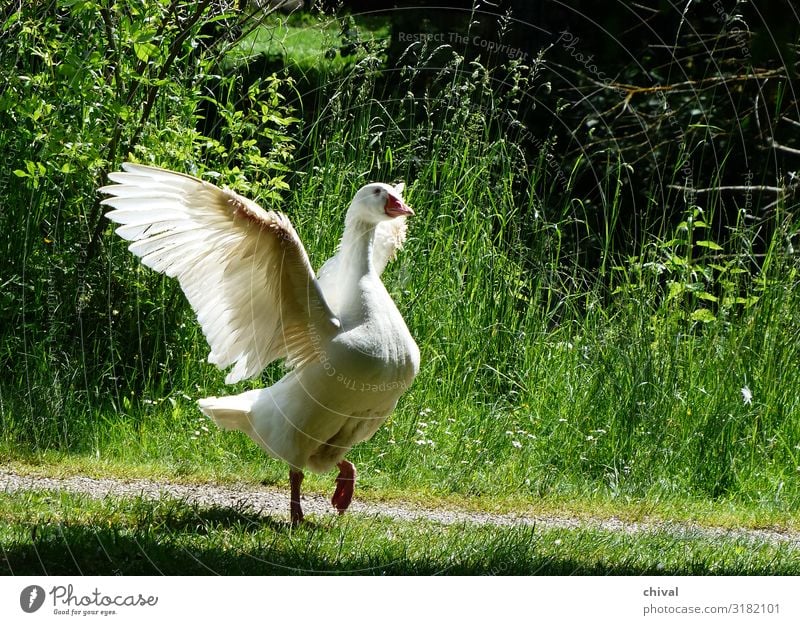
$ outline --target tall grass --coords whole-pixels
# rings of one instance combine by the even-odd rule
[[[619,160],[551,164],[545,142],[538,159],[527,159],[524,145],[536,131],[524,128],[502,88],[530,69],[515,64],[504,75],[453,55],[445,66],[432,71],[423,51],[392,82],[390,91],[379,59],[367,55],[317,93],[316,117],[297,127],[296,154],[289,161],[288,190],[262,185],[256,159],[241,162],[239,183],[266,206],[286,210],[297,227],[317,268],[334,251],[343,226],[344,210],[357,187],[370,180],[406,180],[406,198],[416,211],[405,250],[384,277],[422,351],[422,372],[390,420],[373,439],[352,451],[365,487],[500,497],[667,499],[714,499],[792,511],[800,506],[800,387],[799,296],[797,259],[783,243],[797,225],[785,204],[768,214],[770,240],[756,263],[758,230],[742,221],[718,244],[710,233],[716,197],[686,206],[684,223],[641,233],[632,254],[618,251],[616,222],[625,167]],[[23,308],[17,332],[4,335],[4,361],[10,373],[0,384],[3,455],[13,457],[50,448],[163,466],[188,474],[202,466],[225,476],[238,471],[276,481],[285,471],[238,434],[223,434],[208,427],[192,405],[196,398],[269,383],[282,373],[272,366],[260,381],[225,389],[221,373],[204,363],[207,347],[177,286],[139,267],[108,228],[104,234],[102,270],[84,287],[106,300],[103,340],[68,350],[64,333],[50,341],[51,326],[28,327],[24,310],[46,316],[54,304],[76,306],[52,294],[59,266],[37,235],[37,225],[59,201],[80,215],[93,189],[45,186],[10,189],[6,197],[8,219],[26,225],[11,254],[23,254],[15,272]],[[185,143],[178,132],[157,134],[179,119],[185,131],[196,119],[185,105],[176,110],[165,100],[136,157],[180,168],[168,155],[173,142],[200,168],[216,169],[236,156]],[[603,229],[589,232],[575,176],[591,168],[605,194]],[[33,257],[42,261],[34,280],[24,272]],[[2,141],[13,145],[13,129],[3,129]]]

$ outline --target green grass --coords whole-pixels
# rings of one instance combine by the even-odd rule
[[[471,512],[511,513],[532,516],[544,515],[574,519],[579,522],[589,524],[611,519],[634,523],[658,524],[665,521],[709,528],[738,529],[763,529],[781,532],[800,532],[800,517],[792,511],[766,506],[759,502],[748,504],[728,500],[682,497],[662,498],[608,497],[606,493],[551,494],[537,499],[523,493],[501,492],[495,495],[465,496],[420,484],[407,486],[393,482],[387,484],[378,476],[360,473],[355,499],[367,505],[385,503],[402,507]],[[124,481],[142,479],[154,482],[231,487],[244,491],[261,486],[271,486],[285,491],[287,487],[286,469],[277,462],[250,463],[232,455],[229,462],[199,462],[191,465],[188,458],[178,464],[162,456],[143,462],[48,452],[22,459],[6,460],[2,465],[4,469],[26,476],[49,478],[67,478],[77,476],[100,478],[114,478]],[[303,493],[329,496],[333,487],[333,474],[319,476],[309,473],[303,483]]]
[[[686,215],[683,223],[641,232],[621,250],[615,229],[624,198],[625,167],[619,160],[560,162],[561,173],[549,165],[544,147],[538,161],[528,162],[513,102],[499,94],[497,75],[457,58],[435,75],[413,63],[394,75],[395,96],[387,98],[381,58],[366,54],[318,94],[312,121],[295,125],[280,102],[292,86],[279,83],[267,103],[231,90],[229,105],[248,105],[224,118],[230,141],[212,141],[195,133],[198,69],[191,67],[164,86],[132,156],[181,170],[213,171],[266,206],[288,212],[317,268],[336,249],[345,208],[357,187],[370,180],[407,180],[406,198],[416,211],[406,248],[386,273],[386,282],[422,351],[421,373],[383,429],[349,455],[360,471],[360,497],[459,502],[470,508],[626,511],[713,521],[718,514],[725,524],[796,526],[800,502],[800,358],[800,279],[798,258],[784,243],[798,229],[796,204],[786,198],[755,223],[725,223],[726,237],[718,236],[720,197],[708,193],[693,204],[657,208]],[[92,263],[83,263],[98,177],[104,163],[99,152],[122,113],[111,104],[118,95],[107,85],[104,57],[86,57],[99,65],[67,82],[51,67],[28,82],[21,70],[0,103],[0,162],[6,175],[0,233],[8,276],[3,275],[0,401],[0,458],[4,462],[121,475],[155,475],[169,479],[285,483],[286,470],[241,435],[217,431],[196,411],[195,399],[271,384],[283,371],[273,366],[258,380],[227,389],[221,372],[204,363],[208,348],[177,285],[142,268],[108,227]],[[248,46],[275,51],[282,36],[288,54],[306,64],[317,63],[334,30],[290,22],[283,35],[267,43],[261,31]],[[523,555],[518,571],[557,570],[524,547],[525,533],[500,531]],[[618,538],[589,532],[580,539],[617,553],[616,561],[628,561]],[[53,30],[41,32],[37,45],[52,45],[56,59],[74,44]],[[374,546],[366,526],[355,520],[335,529],[356,542]],[[641,572],[653,569],[655,561],[655,540],[629,556]],[[99,512],[66,535],[81,545],[105,516]],[[590,572],[599,566],[572,552],[556,562]],[[714,567],[709,545],[699,541],[700,570],[735,570]],[[164,538],[172,556],[181,541],[203,540],[175,530]],[[602,201],[576,182],[587,171],[595,177]],[[311,491],[328,492],[332,476],[308,477]],[[750,565],[728,553],[741,571],[762,571],[766,559]],[[545,80],[514,67],[504,80]],[[124,513],[109,537],[136,524]],[[409,570],[434,570],[423,566],[425,554],[409,558]],[[324,550],[328,540],[311,527],[294,536],[314,536]],[[215,545],[207,557],[222,568],[225,556]],[[234,531],[244,550],[265,548]],[[693,554],[666,570],[688,572]],[[651,182],[653,205],[665,194]],[[680,172],[681,155],[663,171]],[[287,536],[254,534],[269,543]],[[70,104],[49,111],[45,104],[57,101]],[[21,64],[16,45],[5,51]],[[451,534],[457,554],[467,554]]]
[[[315,17],[308,14],[295,12],[287,16],[274,13],[263,19],[260,24],[241,40],[228,58],[232,62],[238,63],[254,59],[260,55],[283,58],[287,64],[303,72],[316,71],[335,72],[345,67],[357,57],[363,57],[365,48],[378,48],[384,46],[389,34],[390,24],[387,18],[378,16],[360,15],[350,18],[337,19],[326,16]],[[343,24],[348,24],[349,38],[356,39],[360,45],[356,48],[342,50],[343,36]]]
[[[107,497],[100,501],[65,493],[0,494],[0,573],[20,575],[109,575],[308,574],[325,573],[371,575],[393,574],[612,575],[652,574],[686,575],[799,574],[800,554],[794,545],[779,545],[723,536],[713,538],[650,532],[630,534],[596,530],[555,530],[532,528],[497,528],[465,525],[445,526],[424,521],[402,522],[376,517],[310,518],[307,524],[296,528],[237,509],[205,508],[174,500],[153,501]]]

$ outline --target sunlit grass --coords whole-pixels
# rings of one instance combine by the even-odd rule
[[[591,525],[608,520],[659,525],[664,522],[709,528],[766,530],[800,532],[800,520],[794,511],[765,506],[758,502],[746,504],[732,500],[710,500],[706,498],[664,497],[657,493],[645,498],[620,496],[610,498],[607,493],[566,490],[533,498],[523,492],[511,493],[507,491],[477,496],[442,490],[434,483],[419,482],[413,485],[375,473],[361,473],[355,499],[366,506],[366,510],[385,504],[413,510],[443,511],[541,516],[570,519]],[[245,502],[247,492],[265,487],[286,491],[287,476],[285,468],[262,458],[231,454],[214,462],[196,461],[201,452],[181,460],[162,456],[147,458],[82,456],[74,453],[47,452],[11,459],[1,457],[3,469],[24,476],[67,480],[72,477],[109,478],[127,482],[138,479],[156,485],[177,484],[240,489]],[[303,482],[304,493],[329,497],[333,487],[334,473],[318,476],[310,473]]]
[[[403,522],[384,518],[330,517],[321,520],[310,516],[307,523],[293,530],[286,522],[269,520],[244,510],[201,507],[174,500],[153,501],[107,497],[101,501],[62,493],[0,494],[0,568],[4,574],[27,575],[101,574],[235,575],[332,573],[370,575],[403,574],[583,575],[646,574],[692,575],[799,574],[800,553],[795,545],[770,543],[739,537],[644,532],[630,533],[588,529],[558,530],[528,527],[502,528],[463,524],[447,526],[425,521]]]
[[[301,13],[286,15],[273,13],[261,20],[260,25],[238,43],[230,58],[238,62],[260,56],[284,58],[287,64],[305,72],[311,69],[333,71],[340,69],[355,58],[364,54],[364,46],[377,47],[383,46],[389,34],[389,23],[386,18],[359,15],[352,18],[337,19],[327,16],[314,17]],[[356,40],[360,45],[350,47],[342,45],[342,31],[350,30],[350,38]]]

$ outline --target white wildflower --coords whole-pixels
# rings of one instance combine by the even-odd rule
[[[748,386],[746,385],[741,388],[741,392],[744,405],[752,405],[752,393]]]

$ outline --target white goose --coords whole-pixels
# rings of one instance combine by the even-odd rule
[[[106,216],[121,226],[115,232],[132,243],[129,248],[147,266],[178,280],[196,315],[211,349],[208,360],[221,368],[234,365],[224,381],[230,384],[256,376],[272,361],[283,358],[291,370],[273,386],[232,396],[200,399],[199,408],[224,429],[240,429],[270,455],[290,465],[290,514],[293,525],[303,520],[299,489],[305,467],[317,473],[339,467],[332,503],[341,515],[351,503],[356,473],[353,464],[343,458],[353,445],[370,438],[393,410],[401,394],[410,386],[419,369],[419,350],[379,276],[405,238],[405,217],[414,214],[401,197],[402,185],[368,184],[357,191],[347,212],[344,233],[338,253],[326,262],[316,279],[305,249],[288,218],[280,212],[266,211],[245,197],[190,176],[143,165],[125,163],[122,171],[108,175],[113,184],[99,190],[112,196],[102,201],[113,208]]]

